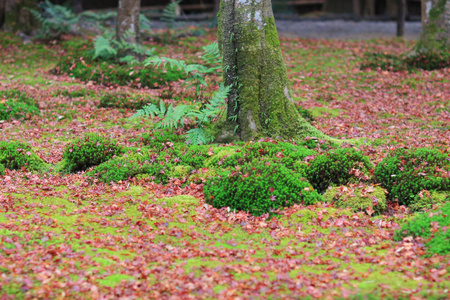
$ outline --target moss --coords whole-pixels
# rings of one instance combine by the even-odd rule
[[[178,166],[174,166],[167,174],[169,178],[176,178],[183,179],[189,176],[190,172],[194,170],[195,169],[191,166],[180,165]]]
[[[213,167],[217,166],[219,161],[224,159],[236,153],[236,147],[227,147],[222,150],[221,150],[217,153],[206,159],[204,163],[205,167]]]
[[[102,279],[98,279],[98,281],[101,285],[110,287],[114,287],[123,281],[126,281],[134,279],[135,278],[131,276],[126,274],[114,274],[107,276]]]
[[[206,169],[201,169],[197,171],[197,172],[190,175],[188,179],[188,182],[192,182],[197,184],[204,183],[205,183],[207,179],[213,177],[217,175],[216,170],[214,169],[210,169],[204,168]]]
[[[434,206],[445,202],[450,201],[450,193],[448,192],[436,191],[431,191],[431,192],[424,190],[414,197],[414,199],[412,203],[409,207],[411,212],[421,211],[425,209],[430,209]]]
[[[385,189],[377,186],[373,187],[355,188],[343,186],[339,187],[333,187],[328,189],[323,196],[324,201],[330,203],[334,203],[335,207],[340,208],[350,208],[353,212],[365,211],[369,208],[379,214],[383,213],[386,209],[387,205]]]

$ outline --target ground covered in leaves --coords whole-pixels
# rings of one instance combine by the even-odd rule
[[[450,255],[427,255],[424,239],[408,237],[394,242],[394,235],[401,225],[414,217],[407,207],[390,200],[385,214],[374,215],[372,211],[353,211],[322,203],[307,206],[296,204],[274,215],[254,216],[225,208],[217,209],[206,203],[203,196],[203,180],[187,181],[186,177],[169,177],[162,185],[145,176],[109,183],[92,180],[83,172],[68,174],[57,172],[67,145],[87,133],[97,133],[115,140],[124,147],[142,147],[137,137],[154,131],[154,121],[150,119],[129,121],[136,109],[125,107],[100,107],[100,100],[104,95],[120,92],[135,97],[149,97],[169,103],[183,103],[194,97],[195,91],[184,92],[181,80],[153,88],[139,88],[139,83],[129,83],[133,86],[103,86],[52,73],[60,57],[84,42],[78,37],[68,37],[56,44],[21,45],[15,36],[0,34],[0,91],[19,90],[37,101],[40,114],[0,121],[0,140],[24,142],[47,164],[45,171],[7,170],[0,177],[0,299],[30,298],[125,299],[146,298],[169,299],[336,298],[375,299],[384,298],[447,299],[450,294]],[[421,147],[450,150],[450,70],[400,72],[360,69],[364,53],[370,51],[401,53],[411,49],[413,43],[396,40],[338,41],[305,39],[282,39],[282,47],[296,103],[310,112],[315,126],[329,135],[341,138],[359,138],[362,142],[359,148],[374,166],[395,149]],[[160,55],[196,62],[203,46],[215,40],[215,32],[209,32],[207,36],[181,39],[163,46],[149,40],[143,44],[156,48]],[[372,182],[358,184],[358,194],[374,192]]]

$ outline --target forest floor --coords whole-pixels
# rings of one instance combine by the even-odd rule
[[[214,208],[203,201],[203,183],[184,184],[184,178],[172,178],[166,185],[156,184],[146,178],[125,180],[110,184],[90,181],[84,173],[66,174],[51,171],[60,163],[66,146],[89,131],[115,139],[123,146],[141,147],[136,137],[153,129],[154,123],[151,119],[133,122],[128,119],[135,110],[123,108],[99,108],[99,98],[106,93],[120,92],[157,97],[164,96],[165,101],[174,103],[185,94],[179,81],[157,89],[141,89],[119,86],[107,87],[51,73],[61,55],[66,55],[74,38],[52,45],[41,44],[21,45],[14,36],[0,33],[0,90],[14,89],[22,91],[39,102],[40,113],[26,120],[0,121],[0,140],[26,142],[50,166],[47,172],[32,172],[25,170],[8,170],[0,179],[0,299],[7,299],[256,299],[324,298],[333,299],[448,299],[450,295],[450,254],[426,256],[425,240],[408,238],[401,241],[393,241],[394,232],[414,216],[407,208],[391,202],[385,215],[372,216],[364,212],[355,212],[320,203],[311,206],[295,205],[283,211],[276,217],[260,216]],[[296,102],[310,111],[315,119],[313,124],[328,135],[341,138],[358,138],[365,142],[358,148],[376,165],[394,149],[417,147],[450,147],[450,68],[437,71],[391,72],[359,68],[365,52],[402,53],[413,48],[414,42],[397,39],[337,40],[294,38],[281,38],[282,48]],[[160,55],[197,61],[202,47],[216,39],[215,31],[209,31],[207,36],[184,38],[163,46],[155,42],[145,41],[146,46],[155,47]]]

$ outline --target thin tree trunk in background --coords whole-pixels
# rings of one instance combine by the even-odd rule
[[[375,1],[373,0],[365,0],[364,7],[364,11],[363,15],[366,17],[371,17],[375,15]]]
[[[139,36],[139,27],[140,5],[140,0],[119,0],[117,19],[116,34],[117,40],[125,40],[129,44],[138,44],[140,39]]]
[[[352,1],[353,9],[353,14],[357,16],[358,17],[362,16],[361,15],[361,9],[360,0],[354,0]]]
[[[83,11],[82,0],[73,0],[74,10],[76,14],[77,12],[77,14],[82,12]]]
[[[4,23],[5,17],[5,0],[0,0],[0,29],[1,29]]]
[[[265,137],[302,139],[306,137],[314,137],[322,139],[330,139],[300,116],[293,102],[285,65],[284,63],[270,0],[249,1],[245,0],[222,0],[218,17],[218,40],[223,62],[223,73],[225,85],[232,87],[228,97],[227,120],[217,137],[217,141],[230,141],[234,139],[245,140],[254,140]]]
[[[404,35],[405,22],[406,12],[406,0],[397,0],[398,5],[397,10],[397,36],[399,37],[403,37]]]
[[[214,0],[214,7],[213,11],[214,15],[217,15],[218,11],[219,13],[220,5],[220,0]]]
[[[6,31],[10,31],[14,32],[19,31],[23,32],[27,34],[30,33],[34,26],[36,25],[32,16],[29,10],[31,8],[36,8],[37,4],[37,0],[3,0],[4,20],[3,29]]]

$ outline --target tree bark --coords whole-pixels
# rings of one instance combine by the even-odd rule
[[[140,0],[119,0],[116,31],[116,36],[117,40],[123,40],[129,44],[137,44],[140,42],[139,33],[139,27],[140,5]]]
[[[35,25],[36,25],[32,16],[29,9],[35,9],[37,5],[37,0],[0,0],[2,3],[4,15],[3,27],[5,31],[13,31],[11,32],[21,31],[25,33],[29,34]],[[0,15],[0,24],[2,19]]]
[[[73,0],[74,12],[77,13],[77,14],[82,12],[83,11],[82,0]]]
[[[397,37],[403,37],[404,35],[405,22],[406,12],[406,0],[397,0],[397,6],[398,4],[397,11]]]
[[[222,0],[218,17],[218,40],[223,62],[223,71],[224,81],[227,86],[231,86],[231,91],[228,97],[227,120],[221,134],[217,137],[219,141],[229,141],[234,139],[247,140],[253,140],[264,137],[300,139],[309,136],[323,139],[328,137],[315,128],[300,116],[293,102],[285,66],[283,59],[270,0]]]
[[[422,0],[422,34],[421,39],[418,45],[418,50],[421,52],[446,50],[450,50],[450,0]]]

